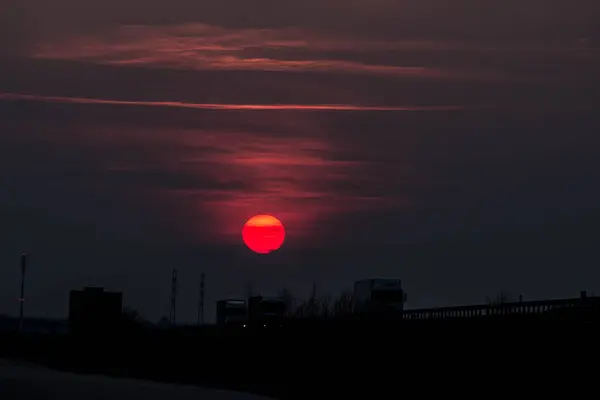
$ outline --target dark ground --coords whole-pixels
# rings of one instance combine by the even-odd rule
[[[566,356],[593,354],[591,348],[598,342],[595,322],[588,318],[553,320],[532,317],[518,319],[423,321],[396,323],[351,323],[333,324],[324,322],[286,328],[262,331],[202,329],[150,330],[143,329],[90,335],[63,335],[45,336],[6,334],[0,337],[0,357],[30,361],[60,370],[187,384],[253,393],[286,400],[328,397],[348,397],[387,398],[390,391],[421,385],[420,381],[425,379],[424,389],[435,388],[439,379],[466,381],[467,386],[493,376],[492,371],[502,365],[511,370],[525,366],[532,368],[548,357],[552,359],[549,365]],[[518,380],[518,375],[507,380],[504,385],[514,386]]]
[[[78,374],[52,370],[39,365],[0,359],[0,400],[50,400],[54,399],[69,400],[125,400],[134,399],[157,400],[268,400],[270,398],[244,393],[199,387],[188,385],[178,385],[150,382],[143,380],[105,377],[100,375]]]

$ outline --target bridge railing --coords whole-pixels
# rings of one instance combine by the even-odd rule
[[[476,305],[434,308],[425,309],[405,310],[402,316],[402,320],[434,320],[456,318],[471,318],[495,316],[522,315],[541,315],[564,311],[573,311],[576,309],[588,309],[592,308],[600,311],[600,297],[583,297],[577,298],[538,301],[516,302],[494,304]]]

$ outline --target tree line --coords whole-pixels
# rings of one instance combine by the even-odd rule
[[[354,296],[352,292],[348,291],[343,291],[337,296],[326,295],[318,296],[317,291],[316,284],[313,284],[309,297],[303,300],[298,299],[293,293],[286,288],[282,288],[277,295],[282,298],[286,306],[286,312],[288,317],[302,318],[321,317],[340,317],[352,314],[354,303]]]

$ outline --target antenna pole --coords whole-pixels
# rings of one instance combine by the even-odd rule
[[[204,323],[204,305],[205,283],[205,274],[203,273],[201,274],[200,283],[199,301],[198,310],[198,325],[203,325]]]
[[[249,299],[254,296],[253,286],[252,282],[248,282],[247,287],[247,298]]]
[[[177,274],[177,269],[173,269],[172,278],[171,291],[171,295],[170,314],[169,319],[170,323],[174,326],[176,323],[176,309],[177,295],[178,281]]]
[[[22,332],[24,327],[24,312],[25,290],[25,284],[26,262],[26,256],[25,252],[21,256],[21,282],[19,302],[20,306],[19,319],[19,331]]]

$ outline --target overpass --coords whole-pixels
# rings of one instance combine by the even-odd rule
[[[413,320],[422,320],[465,319],[513,316],[579,316],[583,313],[587,315],[600,315],[600,297],[587,297],[584,291],[579,298],[558,299],[554,300],[509,302],[495,304],[473,305],[409,310],[405,310],[402,315],[402,320],[412,321]]]

